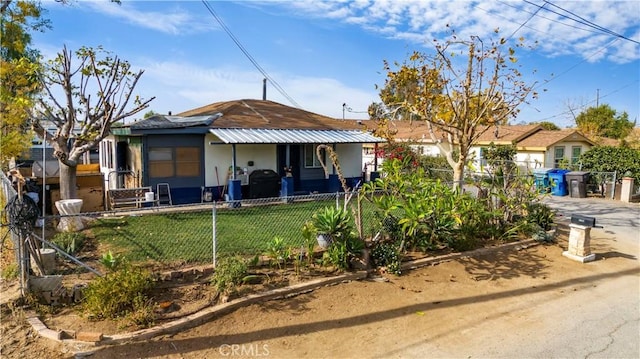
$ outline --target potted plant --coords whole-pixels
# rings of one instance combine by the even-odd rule
[[[347,236],[351,231],[350,217],[348,212],[341,208],[336,208],[331,206],[327,206],[317,211],[312,217],[312,223],[317,232],[316,233],[318,244],[321,248],[327,248],[336,238]]]

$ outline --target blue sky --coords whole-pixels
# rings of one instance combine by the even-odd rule
[[[448,23],[463,39],[473,35],[489,40],[497,27],[505,37],[515,32],[514,38],[523,37],[528,43],[539,42],[534,50],[518,51],[519,62],[524,68],[525,81],[537,84],[540,98],[522,106],[518,118],[512,122],[552,121],[564,128],[574,125],[569,109],[574,108],[577,114],[586,107],[606,103],[619,112],[626,111],[631,121],[639,117],[640,108],[640,1],[568,1],[546,2],[539,0],[507,1],[412,1],[394,0],[314,1],[210,1],[206,2],[257,63],[285,91],[286,97],[270,82],[267,87],[267,98],[291,106],[290,97],[303,109],[341,119],[345,108],[345,117],[365,119],[368,104],[379,101],[376,85],[384,85],[383,60],[403,62],[412,51],[432,52],[431,40],[448,38],[443,30]],[[215,102],[248,98],[262,99],[262,74],[243,53],[219,24],[202,1],[139,1],[123,0],[121,5],[103,1],[80,1],[65,5],[50,1],[43,2],[54,29],[33,35],[34,45],[46,57],[51,57],[65,46],[74,50],[82,46],[102,46],[145,72],[135,92],[145,98],[156,96],[149,109],[160,113],[176,113]]]

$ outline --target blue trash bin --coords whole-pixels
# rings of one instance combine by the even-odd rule
[[[561,169],[553,169],[548,173],[551,184],[551,191],[552,195],[557,196],[564,196],[568,195],[568,190],[565,175],[567,173],[571,170]]]
[[[549,193],[551,189],[549,178],[549,172],[553,170],[552,168],[538,168],[533,170],[534,182],[536,189],[538,193]]]

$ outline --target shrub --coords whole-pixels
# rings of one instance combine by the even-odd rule
[[[601,172],[617,172],[619,179],[622,175],[626,174],[634,178],[636,182],[640,182],[640,150],[624,147],[602,146],[597,146],[582,154],[579,160],[582,165],[582,171]]]
[[[241,285],[243,278],[247,275],[248,271],[246,262],[240,256],[231,256],[229,257],[224,257],[219,260],[216,266],[215,271],[212,277],[211,282],[220,293],[228,295],[234,291],[236,286]]]
[[[533,203],[528,207],[527,222],[534,223],[542,229],[546,231],[551,229],[551,227],[554,221],[555,215],[554,211],[548,206],[542,203]]]
[[[70,255],[74,255],[78,253],[83,247],[86,236],[83,232],[61,232],[54,235],[52,242],[54,244],[64,251]]]
[[[140,309],[140,303],[146,303],[148,299],[147,296],[154,284],[150,273],[140,268],[132,268],[128,265],[122,267],[122,269],[108,273],[104,276],[98,278],[90,283],[84,291],[83,311],[92,319],[112,319],[125,316]]]
[[[271,241],[267,243],[267,250],[265,254],[270,258],[271,265],[276,264],[279,269],[283,269],[283,266],[286,267],[289,258],[292,252],[291,248],[286,246],[284,238],[276,236]]]
[[[142,327],[149,327],[153,325],[155,320],[155,316],[154,312],[156,308],[156,306],[153,302],[142,295],[139,295],[134,298],[133,303],[133,310],[127,315],[127,319],[133,324]]]
[[[323,256],[323,261],[325,265],[330,264],[338,268],[345,270],[350,268],[351,259],[356,258],[360,255],[365,246],[363,241],[352,234],[350,234],[345,237],[340,237],[335,241],[330,244]]]
[[[371,254],[371,259],[375,267],[386,267],[389,272],[397,275],[401,275],[401,263],[402,257],[399,249],[394,243],[390,242],[377,242],[372,249]]]

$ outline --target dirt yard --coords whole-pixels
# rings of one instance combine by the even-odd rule
[[[566,233],[560,232],[557,244],[535,246],[520,250],[498,250],[482,256],[464,258],[410,271],[401,276],[387,275],[322,288],[291,298],[266,302],[242,308],[197,327],[154,338],[148,341],[93,348],[59,344],[36,336],[24,320],[23,313],[3,305],[2,316],[1,358],[70,358],[88,355],[92,358],[185,358],[268,357],[272,358],[403,357],[421,342],[427,341],[439,348],[465,345],[465,341],[474,341],[474,336],[452,335],[464,333],[481,321],[496,321],[495,333],[501,333],[501,324],[523,319],[520,313],[536,298],[560,297],[591,285],[574,279],[604,272],[613,273],[629,268],[628,258],[606,254],[614,252],[605,244],[592,244],[593,251],[600,254],[597,260],[606,260],[606,266],[580,265],[560,255],[566,247]],[[122,323],[89,322],[70,310],[46,319],[49,328],[95,331],[107,334],[123,332]],[[184,286],[178,289],[183,300],[189,299],[190,305],[181,307],[182,311],[192,311],[210,299],[200,286]],[[438,357],[443,353],[433,352],[412,355]],[[537,326],[536,320],[527,320],[527,325]],[[17,288],[3,288],[4,294]]]

